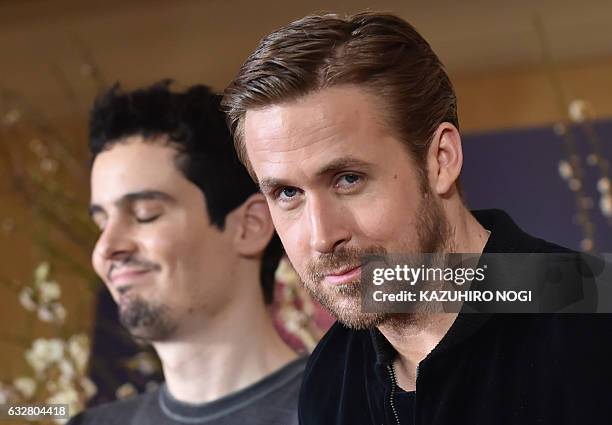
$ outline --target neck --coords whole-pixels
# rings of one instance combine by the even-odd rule
[[[464,205],[458,197],[444,205],[445,214],[450,225],[453,230],[453,236],[452,241],[453,251],[457,253],[482,253],[488,239],[489,233],[476,219]]]
[[[394,364],[398,385],[406,391],[413,391],[416,387],[416,369],[418,365],[439,343],[450,328],[457,317],[457,313],[439,313],[437,314],[414,314],[404,321],[396,321],[379,326],[380,331],[396,350],[398,354]]]
[[[412,315],[405,321],[392,322],[380,326],[379,330],[399,353],[394,365],[399,386],[405,390],[410,391],[416,389],[416,369],[418,365],[438,344],[446,334],[456,319],[458,313],[438,313],[436,314],[426,314]],[[453,239],[450,244],[456,253],[482,253],[488,238],[489,233],[457,199],[457,203],[446,204],[444,209],[450,225],[453,230]]]
[[[283,342],[274,327],[272,319],[259,291],[258,281],[254,281],[251,286],[242,284],[242,288],[257,288],[251,293],[241,292],[240,297],[214,317],[203,317],[193,314],[189,319],[192,323],[188,332],[181,332],[180,336],[169,341],[153,343],[161,361],[168,390],[176,400],[188,403],[199,404],[215,400],[253,384],[286,364],[298,356]]]

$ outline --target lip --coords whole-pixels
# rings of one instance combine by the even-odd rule
[[[121,286],[126,285],[132,283],[151,271],[150,269],[136,269],[130,270],[119,271],[112,274],[110,278],[111,283],[116,286]]]
[[[325,276],[325,280],[331,284],[336,285],[351,283],[356,280],[360,279],[362,266],[353,267],[336,272],[330,273]]]

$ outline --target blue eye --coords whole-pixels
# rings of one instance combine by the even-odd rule
[[[356,193],[360,189],[361,189],[366,180],[362,175],[354,173],[348,173],[339,176],[336,180],[334,185],[335,189],[342,193],[348,194],[351,193]]]
[[[342,176],[345,180],[347,182],[350,184],[352,184],[358,181],[360,177],[358,175],[352,174],[349,174]]]
[[[282,195],[286,198],[291,198],[297,195],[297,189],[292,187],[286,187],[281,190],[281,195]]]
[[[275,201],[283,208],[287,208],[296,206],[301,198],[301,191],[299,188],[288,186],[279,187],[279,188],[273,192],[273,197]]]
[[[345,174],[341,176],[340,176],[336,184],[336,187],[341,188],[346,188],[355,186],[355,185],[360,183],[361,178],[362,177],[356,174]]]

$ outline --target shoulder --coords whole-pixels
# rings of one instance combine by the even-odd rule
[[[126,400],[121,400],[103,404],[95,407],[90,408],[78,414],[69,421],[68,425],[112,425],[116,424],[127,425],[135,417],[139,410],[143,409],[156,398],[158,391],[154,391],[148,393],[142,394]]]
[[[531,235],[527,233],[523,232],[523,241],[525,245],[525,251],[532,253],[548,253],[571,254],[576,254],[577,252],[570,249],[545,240]]]
[[[362,378],[358,380],[363,386],[364,374],[359,372],[375,361],[375,355],[369,331],[360,331],[349,329],[341,324],[336,322],[321,340],[311,355],[305,370],[299,401],[300,424],[321,423],[320,418],[313,418],[309,416],[316,412],[324,417],[333,417],[340,408],[342,394],[348,385],[352,387],[352,394],[356,395],[360,387],[355,380],[357,376]]]
[[[275,425],[298,425],[298,400],[304,372],[308,358],[304,356],[296,359],[252,386],[219,401],[226,405],[224,420],[218,423],[241,423]],[[227,408],[231,404],[234,408]]]
[[[524,318],[513,321],[511,334],[516,346],[510,347],[508,343],[503,351],[507,354],[514,351],[517,357],[522,359],[519,366],[528,371],[532,377],[545,376],[551,382],[557,382],[560,388],[570,385],[574,388],[581,388],[595,400],[601,400],[600,396],[589,389],[597,388],[607,395],[612,391],[612,371],[609,365],[612,354],[612,346],[609,342],[612,337],[612,314],[575,314],[568,313],[564,314],[528,314]]]
[[[510,315],[500,314],[495,316],[491,321],[497,339],[505,352],[516,351],[516,355],[523,355],[527,357],[546,357],[550,359],[551,365],[563,359],[573,363],[577,362],[586,365],[593,365],[597,364],[603,368],[609,369],[607,365],[612,357],[612,345],[608,342],[612,336],[612,314],[594,313],[542,313],[538,314],[516,314]],[[567,368],[567,363],[562,366]]]
[[[483,227],[492,232],[485,247],[485,253],[571,253],[572,251],[566,248],[540,238],[533,236],[526,232],[504,211],[496,209],[489,209],[485,210],[474,210],[470,212]]]
[[[252,392],[256,398],[263,397],[260,402],[269,403],[273,403],[277,405],[295,409],[297,405],[298,396],[302,382],[305,369],[309,357],[303,356],[296,359],[265,378],[250,388],[248,392]]]
[[[304,381],[316,380],[320,377],[324,377],[327,382],[330,373],[338,373],[338,369],[335,365],[344,363],[347,359],[347,355],[349,351],[349,347],[360,346],[364,345],[364,338],[370,343],[369,331],[356,331],[348,328],[341,324],[336,322],[322,338],[311,355],[306,366],[304,373]]]

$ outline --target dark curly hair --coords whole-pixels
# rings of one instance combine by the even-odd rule
[[[212,93],[205,85],[196,85],[176,94],[170,90],[171,80],[163,80],[151,86],[130,92],[123,91],[118,83],[95,100],[90,118],[89,145],[93,161],[99,153],[110,148],[130,136],[140,135],[146,140],[153,140],[161,135],[167,137],[169,144],[177,150],[175,164],[187,179],[199,187],[205,197],[211,224],[223,230],[226,215],[239,206],[251,195],[259,189],[238,159],[232,145],[224,114],[220,110],[220,96]],[[281,242],[276,232],[263,254],[260,278],[266,303],[272,303],[274,286],[274,273],[283,254]]]

